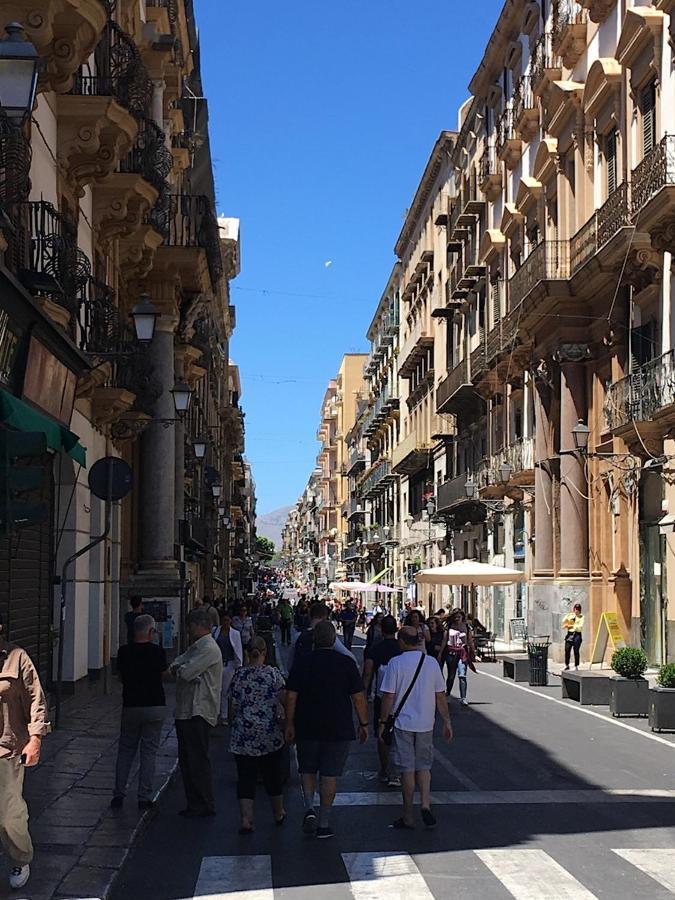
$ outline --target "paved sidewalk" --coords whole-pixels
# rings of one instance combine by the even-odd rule
[[[36,850],[30,882],[22,892],[9,892],[7,883],[9,864],[4,856],[0,862],[0,898],[10,897],[28,900],[49,900],[59,898],[106,898],[121,865],[152,812],[143,814],[137,810],[136,791],[138,764],[134,768],[124,810],[110,810],[121,706],[121,688],[116,684],[111,695],[96,698],[84,706],[65,713],[62,728],[44,739],[42,763],[34,770],[27,771],[25,792],[31,814],[30,826]],[[166,787],[176,764],[176,744],[172,718],[173,696],[168,697],[167,716],[157,760],[156,783],[160,791]]]

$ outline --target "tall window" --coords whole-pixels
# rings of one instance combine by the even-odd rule
[[[642,124],[642,133],[643,157],[650,153],[656,144],[656,86],[654,80],[642,90],[640,97],[640,108]]]
[[[605,151],[606,173],[607,195],[608,199],[613,194],[617,187],[618,176],[617,165],[617,131],[613,130],[606,136],[605,143]]]

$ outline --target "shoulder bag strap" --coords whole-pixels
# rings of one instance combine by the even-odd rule
[[[393,715],[393,719],[396,720],[400,714],[417,680],[423,666],[426,653],[421,652],[421,657],[415,673],[412,680],[407,689],[397,709]]]

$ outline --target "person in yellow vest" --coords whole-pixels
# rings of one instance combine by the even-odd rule
[[[570,670],[570,658],[573,650],[574,653],[575,670],[579,670],[580,654],[580,649],[582,641],[582,634],[584,623],[581,604],[578,603],[574,605],[572,612],[568,613],[563,620],[562,627],[566,633],[565,638],[565,670]]]

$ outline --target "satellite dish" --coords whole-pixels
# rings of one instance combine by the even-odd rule
[[[99,499],[106,500],[119,501],[128,495],[132,488],[133,482],[133,474],[131,468],[124,460],[114,457],[106,457],[97,461],[89,471],[88,481],[91,492]]]

